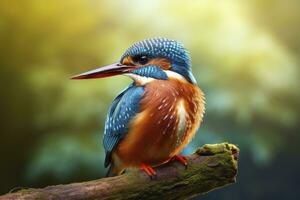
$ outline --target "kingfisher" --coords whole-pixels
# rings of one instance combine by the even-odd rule
[[[179,154],[183,149],[191,140],[199,127],[202,120],[205,108],[205,99],[204,94],[198,86],[196,81],[192,73],[190,56],[183,44],[175,40],[160,37],[143,40],[135,43],[125,51],[119,62],[92,70],[73,77],[71,79],[85,79],[109,77],[119,75],[124,75],[131,78],[134,81],[114,99],[108,111],[105,123],[103,140],[103,144],[105,151],[105,157],[104,166],[109,168],[106,176],[114,176],[122,174],[126,169],[133,168],[139,168],[145,172],[151,177],[156,175],[155,167],[163,164],[172,160],[177,160],[186,166],[187,162],[186,157]]]

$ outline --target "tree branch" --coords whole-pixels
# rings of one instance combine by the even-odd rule
[[[158,176],[151,180],[145,173],[138,170],[133,170],[120,176],[79,183],[63,185],[50,186],[40,189],[27,189],[12,193],[0,196],[0,200],[16,199],[20,200],[33,199],[61,199],[66,200],[99,199],[103,200],[108,199],[187,199],[197,195],[206,193],[210,191],[236,182],[237,164],[239,150],[236,146],[226,143],[220,144],[204,145],[188,158],[188,168],[175,161],[168,163],[156,168]]]

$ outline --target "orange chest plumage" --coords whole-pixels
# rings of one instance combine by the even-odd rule
[[[115,150],[114,155],[125,167],[138,166],[142,163],[154,166],[159,165],[167,161],[175,155],[177,155],[192,138],[200,124],[204,111],[204,95],[198,87],[185,81],[174,79],[170,79],[168,80],[156,80],[146,84],[145,87],[145,93],[140,103],[140,111],[131,122],[129,127],[129,131],[125,138],[120,142]]]

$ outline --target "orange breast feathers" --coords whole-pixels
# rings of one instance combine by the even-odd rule
[[[168,161],[171,158],[179,153],[187,144],[191,140],[201,123],[204,111],[204,94],[198,87],[185,81],[174,79],[168,80],[155,80],[145,85],[145,93],[140,103],[141,110],[133,120],[129,127],[129,131],[126,137],[120,142],[115,151],[119,161],[121,161],[124,167],[134,167],[138,166],[142,163],[153,166],[156,166]]]

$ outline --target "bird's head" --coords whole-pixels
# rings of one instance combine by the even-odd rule
[[[76,76],[72,77],[72,79],[78,79],[101,78],[113,76],[122,74],[131,77],[136,82],[140,84],[146,83],[155,79],[166,80],[170,78],[184,79],[191,83],[196,84],[196,82],[192,74],[191,70],[190,57],[188,51],[184,48],[182,44],[174,40],[163,38],[153,38],[137,42],[130,47],[126,51],[122,56],[119,62],[80,74]]]

